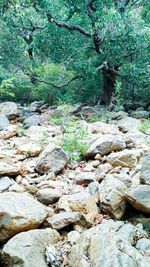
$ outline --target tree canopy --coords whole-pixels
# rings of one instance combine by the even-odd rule
[[[110,104],[112,96],[120,98],[120,102],[128,104],[141,100],[150,105],[150,85],[149,81],[150,69],[149,55],[150,49],[150,30],[149,26],[150,18],[150,5],[148,1],[134,0],[37,0],[8,0],[10,1],[0,0],[0,10],[1,14],[0,25],[0,83],[13,78],[11,90],[14,94],[1,94],[1,98],[8,99],[15,98],[17,102],[21,99],[27,102],[37,99],[42,99],[48,101],[52,104],[59,100],[66,101],[73,103],[78,102],[94,102],[99,100],[101,104],[108,105]]]

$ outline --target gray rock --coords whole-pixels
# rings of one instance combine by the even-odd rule
[[[147,119],[149,118],[149,112],[148,111],[140,110],[135,110],[137,111],[132,111],[130,114],[133,118],[140,119],[144,118]]]
[[[94,195],[98,193],[99,191],[99,184],[96,180],[95,182],[91,182],[88,186],[89,193],[92,195]]]
[[[0,178],[0,192],[1,192],[8,189],[13,183],[9,178],[10,177],[5,176],[5,177]]]
[[[145,238],[141,238],[141,239],[137,241],[136,246],[136,248],[142,251],[147,252],[147,251],[150,252],[150,239]]]
[[[119,121],[117,124],[117,125],[122,132],[126,132],[136,130],[134,131],[138,130],[141,125],[141,124],[140,120],[133,118],[130,117],[126,117],[120,120]]]
[[[85,156],[95,156],[96,154],[105,155],[113,151],[119,151],[125,149],[126,145],[122,136],[120,135],[114,135],[107,134],[103,135],[97,135],[99,136],[93,139],[89,142],[89,148],[87,152],[86,151]]]
[[[45,207],[40,203],[34,199],[30,196],[24,193],[20,193],[8,192],[6,193],[0,194],[0,242],[4,242],[10,238],[20,232],[38,228],[42,222],[43,222],[47,215],[47,212]]]
[[[81,214],[78,212],[62,212],[60,213],[55,215],[51,217],[46,219],[46,221],[50,227],[56,230],[59,230],[69,225],[70,224],[75,223],[79,221],[80,221],[81,217]]]
[[[135,226],[129,223],[126,224],[121,227],[117,233],[123,240],[127,240],[130,244],[134,244],[137,239],[142,237],[146,237],[148,236],[146,232],[147,231],[142,230]]]
[[[125,240],[122,239],[118,234],[113,231],[111,227],[105,227],[105,222],[97,227],[93,227],[81,234],[75,245],[72,246],[71,252],[69,256],[69,267],[87,266],[96,267],[104,266],[111,267],[113,266],[118,267],[122,266],[139,267],[150,267],[150,260],[146,257],[143,256],[133,247]],[[85,260],[85,264],[81,265],[83,259]]]
[[[60,238],[59,234],[54,230],[50,229],[41,229],[37,230],[32,230],[18,234],[8,241],[5,245],[2,251],[2,256],[3,262],[8,264],[8,266],[25,267],[46,267],[48,266],[45,260],[45,250],[46,246],[52,245],[58,242]]]
[[[5,130],[10,124],[10,123],[6,115],[2,114],[0,114],[0,131]]]
[[[110,214],[114,217],[114,218],[119,219],[122,217],[126,209],[126,203],[124,199],[124,194],[127,188],[125,184],[117,179],[114,178],[112,174],[111,179],[109,176],[109,179],[105,178],[101,183],[99,186],[99,193],[100,203],[100,207],[105,213]]]
[[[0,114],[3,114],[7,116],[9,120],[10,119],[13,119],[18,116],[18,111],[17,104],[13,102],[5,102],[1,104],[0,105]]]
[[[26,129],[30,127],[31,126],[38,126],[39,125],[40,126],[44,123],[42,119],[41,119],[39,115],[33,115],[24,120],[23,125],[24,123],[24,126]]]
[[[148,185],[138,185],[134,186],[131,186],[125,193],[125,197],[126,201],[130,203],[132,206],[138,210],[145,212],[150,214],[150,186]]]
[[[150,185],[150,153],[147,153],[143,155],[142,160],[142,168],[140,174],[140,181],[141,183]]]
[[[36,169],[38,173],[43,174],[47,172],[53,172],[56,174],[60,172],[67,164],[68,162],[68,158],[66,154],[61,147],[56,146],[56,145],[52,143],[48,145],[40,155],[36,164],[35,169]]]
[[[76,184],[80,185],[83,184],[88,184],[95,181],[96,179],[96,174],[93,172],[82,172],[76,176],[75,179]]]
[[[44,188],[46,189],[42,189],[38,191],[36,195],[39,202],[40,202],[47,205],[51,204],[58,200],[62,195],[63,194],[59,191],[61,190],[49,188]]]

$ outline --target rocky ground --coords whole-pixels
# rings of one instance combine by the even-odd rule
[[[77,106],[72,107],[71,113],[68,107],[50,107],[42,102],[33,102],[30,107],[23,107],[14,103],[8,102],[0,104],[0,266],[13,267],[45,267],[49,266],[92,267],[118,267],[124,266],[137,267],[150,267],[150,149],[150,127],[145,126],[150,124],[149,112],[140,107],[128,113],[124,111],[107,112],[103,106],[90,107],[86,106],[81,107]],[[70,160],[60,144],[60,140],[69,134],[65,128],[66,117],[70,122],[73,118],[74,123],[73,127],[80,126],[82,133],[86,133],[86,148],[84,152],[84,158],[74,158]],[[56,116],[62,118],[63,123],[59,127],[52,118]],[[96,116],[100,119],[96,122],[91,122]],[[82,138],[78,140],[79,145],[83,142]],[[72,151],[73,156],[76,151]]]

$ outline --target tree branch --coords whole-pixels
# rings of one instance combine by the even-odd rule
[[[34,80],[45,84],[53,86],[55,88],[59,89],[69,85],[71,83],[75,80],[80,79],[82,79],[82,76],[76,76],[72,78],[64,83],[59,85],[56,85],[52,83],[42,80],[39,79],[35,77],[28,73],[23,73],[28,76]]]
[[[67,29],[71,31],[77,31],[86,36],[92,38],[92,34],[91,34],[81,27],[77,25],[70,25],[67,23],[60,21],[59,21],[55,19],[49,14],[47,14],[47,17],[50,23],[54,22],[58,27],[62,27]]]

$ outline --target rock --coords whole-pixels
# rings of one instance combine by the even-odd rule
[[[120,231],[117,231],[117,233],[122,239],[123,240],[127,240],[130,244],[134,245],[136,240],[142,237],[146,237],[148,236],[146,232],[143,230],[141,230],[137,227],[129,223],[128,223],[124,225],[118,230]]]
[[[123,132],[126,132],[135,130],[135,131],[139,129],[141,125],[141,124],[140,120],[134,118],[128,117],[126,117],[120,120],[119,121],[117,124],[118,128]]]
[[[122,266],[145,267],[149,267],[150,261],[148,257],[145,257],[138,252],[138,250],[131,246],[127,241],[122,239],[117,233],[113,232],[111,227],[107,228],[107,224],[104,223],[96,227],[93,227],[81,234],[76,243],[72,246],[71,251],[69,255],[69,266],[71,267],[86,266],[84,267],[91,266],[96,266],[94,267],[105,266],[109,267],[113,266],[118,267]],[[82,259],[84,259],[84,265],[82,265]]]
[[[51,217],[46,219],[46,221],[50,227],[56,230],[59,230],[69,225],[70,224],[76,223],[76,222],[80,221],[81,217],[80,213],[78,212],[61,212],[61,213],[54,215]]]
[[[39,158],[36,164],[35,169],[36,169],[38,173],[43,174],[47,172],[53,172],[56,174],[63,170],[65,166],[66,166],[68,162],[68,158],[66,154],[61,147],[56,146],[55,144],[51,143],[46,147],[39,157]]]
[[[9,187],[9,192],[23,193],[24,192],[24,188],[23,185],[20,185],[16,183],[13,184],[13,185]]]
[[[141,251],[147,252],[147,250],[150,254],[150,239],[145,238],[141,238],[141,239],[137,241],[136,245],[137,246],[135,247]]]
[[[6,115],[2,114],[0,114],[0,131],[5,130],[10,124],[10,123]]]
[[[123,111],[121,111],[117,112],[111,113],[111,116],[112,120],[119,120],[128,116],[128,113]]]
[[[136,221],[138,223],[142,223],[143,227],[147,230],[150,231],[150,218],[137,218]]]
[[[76,242],[80,236],[80,233],[76,231],[72,231],[68,233],[67,238],[68,236],[68,241],[72,244],[76,243]]]
[[[10,119],[13,119],[18,116],[18,111],[17,104],[13,102],[5,102],[1,104],[0,105],[0,114],[3,114],[7,116],[9,120]]]
[[[149,213],[150,215],[150,186],[148,185],[137,185],[129,188],[125,193],[125,197],[126,201],[130,203],[134,208],[143,212]]]
[[[95,139],[93,139],[89,142],[89,146],[90,146],[88,150],[85,154],[85,156],[90,157],[90,156],[94,156],[99,153],[102,156],[107,154],[113,151],[117,151],[125,149],[126,145],[124,141],[122,136],[118,135],[113,135],[107,134],[105,135],[97,135],[99,136]]]
[[[117,126],[116,125],[112,125],[104,123],[104,122],[99,121],[94,123],[89,124],[89,127],[88,132],[91,133],[96,134],[100,133],[105,134],[119,134],[119,130]]]
[[[88,186],[89,193],[92,195],[98,194],[99,190],[99,184],[96,180],[95,182],[91,182]]]
[[[40,154],[42,149],[41,146],[38,145],[32,142],[24,144],[23,144],[19,146],[18,147],[17,151],[19,154],[23,154],[26,153],[30,156],[35,156]]]
[[[106,164],[102,164],[97,168],[96,175],[96,179],[98,182],[102,181],[105,177],[106,174],[112,169],[112,165],[108,163],[104,163]]]
[[[54,230],[50,229],[40,229],[36,230],[31,230],[26,232],[20,233],[15,236],[6,243],[2,251],[2,258],[4,263],[7,263],[7,266],[11,266],[36,267],[46,267],[48,266],[45,260],[45,248],[58,242],[60,238],[59,234]]]
[[[82,193],[78,193],[70,195],[63,195],[59,200],[57,204],[57,208],[58,210],[62,210],[67,212],[72,211],[76,212],[80,212],[84,219],[81,223],[84,224],[82,225],[88,224],[89,226],[93,224],[96,216],[98,213],[98,209],[94,197],[89,194],[90,193],[83,192]]]
[[[25,133],[27,137],[28,137],[34,142],[38,142],[42,144],[46,142],[48,139],[48,144],[51,137],[51,141],[53,136],[57,136],[61,134],[60,127],[55,125],[55,126],[48,125],[46,126],[32,126],[27,129]]]
[[[124,183],[120,181],[117,179],[113,178],[113,174],[112,177],[108,179],[106,178],[103,180],[99,186],[100,207],[104,212],[111,215],[116,219],[120,219],[123,215],[126,209],[126,203],[124,199],[124,194],[127,189],[127,188]]]
[[[25,167],[21,162],[13,163],[9,157],[8,159],[7,157],[6,162],[2,161],[0,157],[0,175],[14,175],[23,174],[25,171]]]
[[[0,194],[0,204],[1,202],[0,211],[0,242],[4,242],[13,236],[20,232],[38,228],[42,222],[43,222],[47,215],[46,209],[45,208],[42,204],[35,200],[30,196],[24,193],[5,192],[7,193],[4,193]]]
[[[140,181],[141,183],[150,185],[150,153],[147,153],[143,155],[142,160],[142,168],[140,174]]]
[[[9,180],[9,177],[5,176],[1,178],[0,179],[0,192],[1,192],[8,189],[13,183],[10,178]]]
[[[19,129],[17,125],[11,125],[9,126],[4,130],[0,132],[0,139],[8,139],[18,134],[18,131]]]
[[[82,172],[78,174],[75,178],[75,180],[76,184],[80,185],[84,184],[88,184],[92,182],[96,181],[96,174],[93,172]]]
[[[43,123],[43,122],[39,115],[33,115],[29,117],[23,121],[23,123],[26,129],[30,127],[31,126],[36,126],[44,124]]]
[[[131,117],[138,119],[142,119],[143,118],[148,119],[149,118],[149,114],[150,114],[148,111],[142,110],[135,110],[137,111],[132,111],[130,114]]]
[[[42,204],[48,205],[53,203],[59,199],[62,195],[61,191],[57,189],[47,188],[43,189],[42,189],[37,192],[36,196],[39,202],[44,203]]]
[[[110,154],[107,158],[107,162],[114,166],[120,166],[132,168],[136,166],[138,163],[140,159],[141,154],[140,151],[136,150],[126,150],[128,149],[124,150],[120,152],[115,152]]]

